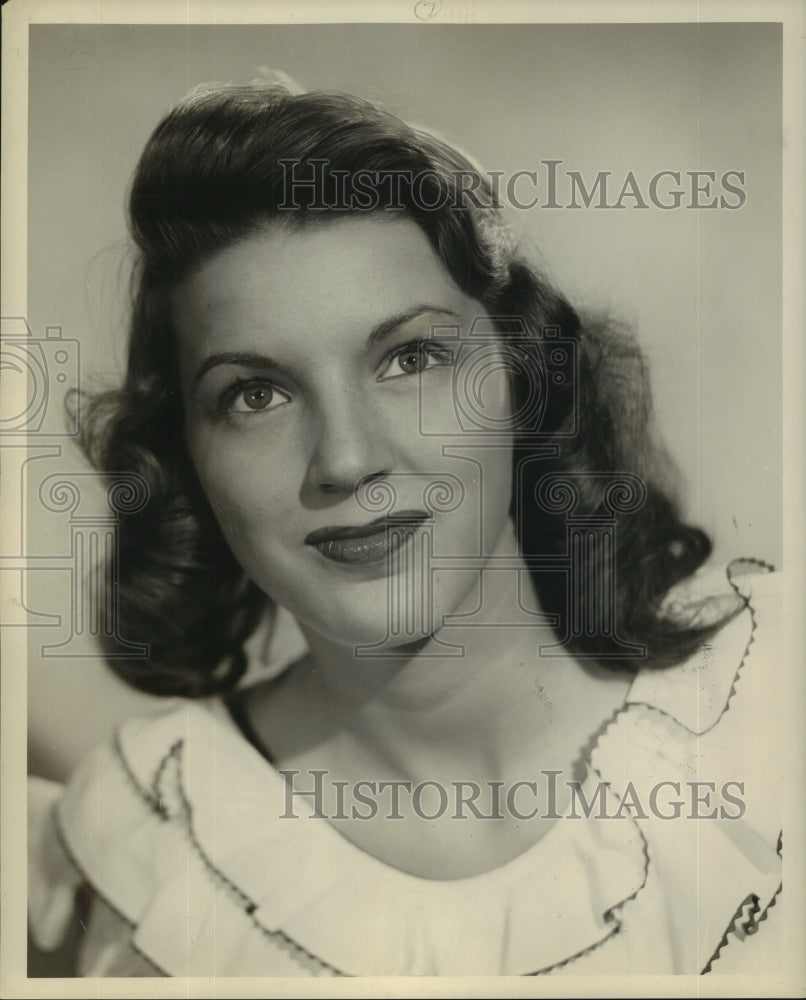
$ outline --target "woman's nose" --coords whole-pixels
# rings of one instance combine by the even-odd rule
[[[354,492],[361,482],[387,474],[390,457],[389,443],[377,416],[369,413],[356,392],[343,389],[337,405],[330,405],[317,419],[307,477],[309,487],[321,493]]]

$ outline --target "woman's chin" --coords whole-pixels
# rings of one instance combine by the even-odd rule
[[[351,650],[358,658],[376,655],[398,655],[403,657],[416,654],[431,638],[433,631],[432,623],[422,618],[402,622],[394,616],[383,613],[377,617],[342,615],[338,620],[307,622],[307,626],[327,641]]]

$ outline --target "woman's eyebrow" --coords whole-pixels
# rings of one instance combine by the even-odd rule
[[[443,307],[426,304],[421,304],[403,312],[391,316],[374,327],[368,337],[368,346],[375,345],[400,326],[423,314],[435,314],[449,316],[459,320],[459,315],[452,310]]]
[[[262,369],[277,368],[278,366],[274,360],[268,356],[257,352],[218,352],[209,355],[202,361],[193,379],[193,389],[197,387],[203,378],[212,368],[222,365],[236,365],[256,369]]]
[[[256,352],[217,352],[207,356],[200,365],[193,379],[193,389],[197,387],[206,374],[213,368],[223,365],[235,365],[255,369],[276,369],[280,367],[270,356]],[[434,314],[460,319],[458,313],[444,307],[422,304],[388,317],[373,328],[367,338],[367,345],[371,346],[378,343],[402,325],[421,315]]]

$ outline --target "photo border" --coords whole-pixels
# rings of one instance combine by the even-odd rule
[[[803,800],[798,791],[806,786],[804,743],[806,674],[802,669],[802,621],[804,601],[804,372],[804,311],[801,285],[804,272],[804,117],[804,38],[806,6],[793,2],[615,2],[537,3],[485,0],[469,4],[388,0],[384,3],[253,2],[190,0],[186,3],[70,0],[62,2],[12,0],[3,7],[3,248],[2,298],[4,315],[26,316],[27,204],[27,28],[32,23],[308,23],[325,21],[403,23],[450,21],[567,23],[731,21],[781,21],[784,32],[784,252],[783,263],[785,550],[787,557],[784,645],[788,668],[787,713],[784,727],[788,796],[785,802],[786,847],[783,858],[786,889],[775,907],[783,909],[787,967],[785,976],[621,977],[553,976],[536,981],[521,977],[309,980],[228,978],[223,980],[28,979],[25,970],[25,828],[18,818],[25,814],[25,790],[26,646],[24,630],[6,630],[3,636],[2,717],[2,941],[0,945],[0,984],[3,997],[97,996],[101,997],[314,996],[492,996],[684,996],[803,996],[806,981]],[[3,541],[7,542],[20,522],[20,497],[3,491]]]

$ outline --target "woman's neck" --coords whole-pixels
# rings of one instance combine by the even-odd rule
[[[314,762],[355,774],[374,771],[412,780],[439,780],[467,774],[484,781],[523,775],[524,769],[570,769],[592,733],[623,699],[628,681],[600,669],[587,669],[568,655],[540,657],[539,646],[557,641],[545,623],[525,565],[521,570],[492,571],[485,574],[484,627],[453,623],[412,647],[397,647],[394,657],[358,657],[354,651],[308,630],[309,656],[292,669],[274,696],[255,701],[251,716],[279,761]],[[479,599],[472,589],[457,613],[472,613]],[[516,545],[513,534],[500,540],[497,551]],[[461,655],[445,655],[447,642]]]

